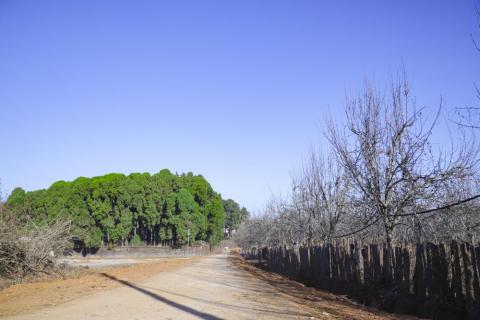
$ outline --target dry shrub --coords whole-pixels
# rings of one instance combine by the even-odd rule
[[[241,249],[240,247],[236,247],[234,248],[230,248],[229,251],[230,253],[238,255],[241,253]]]
[[[22,278],[29,275],[52,272],[55,268],[55,257],[62,254],[69,245],[70,228],[71,224],[68,220],[58,220],[50,224],[41,226],[30,222],[21,226],[12,211],[4,210],[0,215],[0,276],[11,278]]]

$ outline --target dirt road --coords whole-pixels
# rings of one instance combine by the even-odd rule
[[[126,319],[377,319],[394,318],[381,313],[368,311],[344,302],[316,297],[314,302],[304,303],[296,297],[259,278],[232,261],[232,257],[225,254],[211,256],[186,266],[160,273],[141,283],[136,283],[116,277],[106,272],[102,274],[105,278],[119,283],[122,287],[97,293],[56,306],[37,311],[33,313],[14,316],[5,319]]]

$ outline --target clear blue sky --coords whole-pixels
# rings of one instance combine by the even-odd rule
[[[358,92],[366,76],[381,84],[405,66],[418,103],[436,108],[442,95],[448,108],[475,103],[473,81],[480,81],[480,54],[473,48],[470,33],[480,38],[475,12],[478,1],[225,1],[0,1],[0,177],[6,192],[19,185],[29,190],[47,187],[56,180],[71,180],[79,176],[93,176],[113,172],[156,172],[164,167],[179,172],[191,171],[203,174],[223,196],[233,198],[250,209],[260,209],[271,193],[287,191],[290,172],[301,162],[310,145],[317,142],[325,114],[341,117],[346,94]]]

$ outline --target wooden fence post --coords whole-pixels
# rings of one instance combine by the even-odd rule
[[[410,249],[407,245],[407,247],[403,248],[403,255],[402,262],[403,260],[403,265],[404,285],[404,290],[408,293],[412,292],[411,291],[411,270]]]
[[[463,310],[464,304],[464,300],[462,286],[462,279],[461,272],[462,274],[460,263],[460,258],[458,245],[456,241],[452,241],[451,246],[450,244],[451,249],[452,259],[452,284],[451,286],[453,291],[456,307]]]
[[[449,314],[465,315],[468,308],[480,302],[480,248],[467,243],[459,244],[453,240],[449,245],[429,243],[413,245],[409,244],[390,247],[384,244],[364,244],[357,242],[338,241],[314,246],[282,246],[270,248],[251,248],[250,255],[258,257],[259,262],[267,262],[268,270],[282,274],[292,279],[330,291],[351,293],[358,296],[365,293],[368,300],[374,299],[380,289],[393,284],[399,289],[404,298],[409,299],[413,295],[417,302],[417,316],[449,316]]]
[[[480,283],[478,265],[478,257],[477,255],[475,246],[472,244],[470,247],[472,262],[473,279],[474,283],[473,282],[474,299],[479,301],[480,297]]]
[[[452,297],[449,287],[448,281],[449,279],[449,264],[447,258],[446,249],[444,244],[438,244],[438,265],[439,263],[438,272],[438,276],[437,280],[439,284],[440,294],[448,300]]]
[[[403,261],[402,248],[397,246],[393,249],[394,255],[394,270],[393,274],[394,280],[396,284],[398,287],[402,287],[403,281]]]
[[[425,266],[424,251],[424,246],[421,244],[416,244],[416,248],[415,269],[413,279],[414,277],[414,294],[417,300],[423,302],[426,296],[425,288],[424,275]]]
[[[381,274],[381,264],[380,255],[377,244],[371,244],[370,247],[370,251],[373,267],[373,276],[372,280],[377,284],[379,282]]]
[[[364,286],[368,286],[370,285],[372,280],[373,280],[370,262],[369,251],[369,247],[370,246],[366,245],[361,249],[363,260],[363,284]]]
[[[386,284],[390,285],[391,284],[392,276],[392,262],[393,264],[392,250],[391,245],[389,245],[385,243],[382,247],[382,270],[383,278]]]
[[[461,252],[463,263],[464,284],[465,288],[465,296],[468,303],[472,303],[474,300],[473,281],[472,262],[470,254],[470,243],[464,242],[461,246]]]

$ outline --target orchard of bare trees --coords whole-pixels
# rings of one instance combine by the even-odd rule
[[[383,242],[390,246],[394,243],[442,242],[453,240],[475,242],[480,241],[480,177],[478,173],[478,146],[473,129],[452,123],[440,132],[443,119],[441,106],[433,109],[417,106],[405,76],[392,81],[383,92],[367,81],[360,95],[348,98],[345,107],[346,122],[336,122],[332,120],[325,122],[324,137],[329,146],[321,151],[312,150],[304,162],[303,166],[292,175],[290,192],[287,197],[276,197],[270,201],[263,215],[250,219],[243,224],[237,234],[237,242],[244,248],[266,246],[325,243],[337,239],[350,239]],[[442,137],[441,143],[437,142],[438,137]]]

